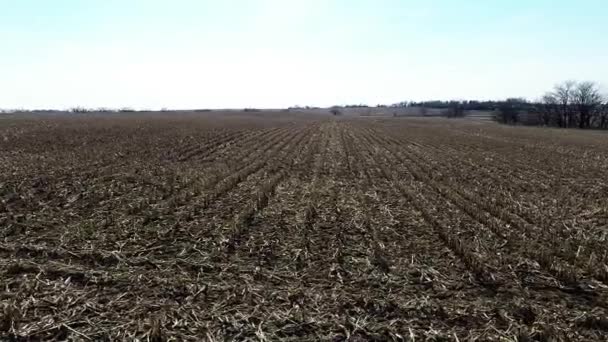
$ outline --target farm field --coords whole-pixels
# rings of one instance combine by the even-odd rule
[[[168,340],[415,341],[604,341],[608,339],[608,134],[597,132],[500,126],[491,122],[433,118],[355,118],[285,113],[216,113],[212,112],[66,116],[0,116],[0,339],[47,340]]]

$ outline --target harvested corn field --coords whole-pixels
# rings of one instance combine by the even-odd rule
[[[605,133],[499,126],[493,123],[443,119],[357,118],[296,115],[289,113],[209,113],[193,114],[141,114],[40,117],[0,117],[0,261],[1,305],[0,334],[4,339],[65,340],[221,340],[364,341],[371,340],[418,341],[600,341],[608,339],[608,244],[608,137]]]

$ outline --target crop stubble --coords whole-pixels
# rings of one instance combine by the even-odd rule
[[[608,139],[601,133],[504,127],[488,123],[433,119],[308,117],[265,113],[254,116],[209,114],[182,115],[34,118],[0,118],[0,235],[0,272],[2,281],[0,335],[9,338],[98,340],[102,339],[199,340],[250,339],[320,340],[604,340],[608,337],[607,284],[608,187],[605,179],[608,162]]]

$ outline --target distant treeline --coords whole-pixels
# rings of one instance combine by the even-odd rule
[[[463,101],[447,101],[436,100],[432,101],[423,101],[419,102],[411,101],[405,101],[390,105],[389,107],[397,108],[410,107],[423,107],[437,109],[447,109],[452,108],[456,106],[463,108],[465,110],[470,110],[491,111],[497,109],[502,101],[477,101],[473,100]]]
[[[551,126],[566,128],[591,128],[608,129],[608,99],[600,93],[599,87],[593,82],[583,82],[568,81],[555,85],[552,91],[548,92],[539,101],[531,101],[521,98],[512,98],[502,101],[443,101],[401,102],[390,106],[393,107],[416,107],[426,109],[444,109],[448,117],[460,117],[465,116],[467,111],[487,111],[494,112],[495,119],[500,122],[508,124],[521,124]]]

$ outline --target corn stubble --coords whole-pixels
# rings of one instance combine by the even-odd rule
[[[288,113],[202,113],[177,114],[0,118],[0,340],[129,340],[168,341],[197,340],[386,341],[602,341],[608,339],[607,295],[608,215],[608,141],[603,133],[505,127],[487,123],[433,119],[327,117]]]

